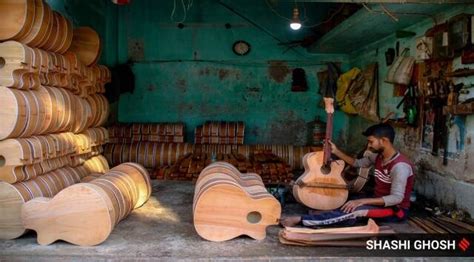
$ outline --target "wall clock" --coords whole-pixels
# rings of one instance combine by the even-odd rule
[[[250,45],[248,42],[241,40],[234,42],[232,49],[235,54],[241,56],[247,55],[250,51]]]

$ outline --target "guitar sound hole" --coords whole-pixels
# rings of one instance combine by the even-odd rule
[[[0,57],[0,69],[4,67],[6,63],[5,59],[2,57]]]
[[[259,212],[255,211],[251,212],[247,215],[247,221],[252,224],[255,224],[260,222],[262,218],[261,214]]]
[[[5,156],[0,156],[0,167],[3,167],[4,166],[6,161],[4,157]]]
[[[320,169],[323,174],[329,174],[331,172],[331,168],[330,165],[322,165]]]

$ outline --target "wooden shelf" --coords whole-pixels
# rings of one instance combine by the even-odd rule
[[[450,114],[461,115],[474,114],[474,102],[470,102],[470,103],[454,105],[450,106],[444,106],[443,109],[443,114]]]
[[[402,119],[398,119],[400,120],[395,119],[391,119],[387,120],[387,123],[394,127],[402,128],[406,128],[409,127],[409,126],[404,118]]]
[[[453,72],[448,73],[444,76],[449,77],[466,77],[474,75],[474,69],[464,69],[466,70],[461,70]]]

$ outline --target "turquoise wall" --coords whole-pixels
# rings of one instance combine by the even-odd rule
[[[324,110],[317,105],[321,99],[317,93],[318,87],[316,73],[325,67],[327,61],[339,61],[347,68],[347,57],[342,55],[320,55],[308,54],[305,49],[299,48],[288,50],[270,35],[287,35],[286,41],[302,37],[301,32],[291,32],[285,21],[274,25],[270,21],[278,21],[270,11],[262,12],[264,3],[254,4],[255,8],[238,11],[255,22],[266,27],[263,31],[242,18],[231,12],[216,1],[194,1],[188,13],[182,30],[169,18],[173,8],[173,1],[144,1],[133,1],[131,5],[118,8],[118,58],[121,64],[134,57],[133,70],[136,76],[136,88],[133,94],[127,93],[120,96],[118,107],[118,121],[123,122],[169,122],[180,121],[186,123],[188,141],[192,141],[194,128],[207,120],[245,121],[246,127],[246,143],[307,144],[310,131],[310,123],[317,116],[324,118]],[[296,67],[302,67],[306,71],[309,90],[301,93],[290,92],[291,84],[291,70]],[[251,51],[247,56],[241,57],[235,55],[231,49],[233,43],[238,40],[244,40],[250,43]],[[342,130],[347,121],[346,115],[336,113],[335,137],[341,141],[345,135]],[[176,12],[175,21],[180,20],[184,14]],[[232,29],[226,29],[224,23],[231,23]],[[232,1],[225,2],[237,9]],[[136,42],[141,48],[131,48]]]

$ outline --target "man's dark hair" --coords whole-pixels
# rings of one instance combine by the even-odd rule
[[[385,137],[389,139],[392,144],[394,141],[395,136],[395,132],[392,126],[388,124],[382,123],[374,125],[373,125],[367,128],[362,134],[367,137],[369,136],[373,136],[379,138]]]

